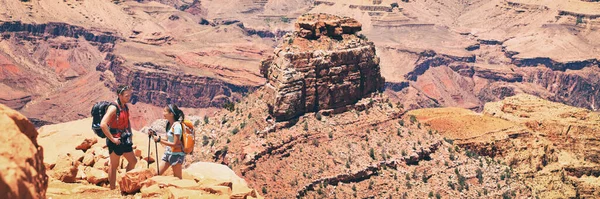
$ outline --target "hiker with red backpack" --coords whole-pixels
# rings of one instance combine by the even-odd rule
[[[168,121],[165,129],[167,133],[167,137],[163,138],[160,136],[156,136],[156,133],[152,129],[151,132],[154,136],[155,143],[156,142],[166,146],[164,154],[162,158],[162,162],[160,163],[158,175],[161,175],[172,165],[174,176],[180,179],[182,178],[182,166],[184,162],[186,154],[192,153],[194,143],[193,130],[193,126],[190,121],[186,120],[183,111],[179,109],[176,105],[170,104],[164,109],[163,115]]]
[[[127,171],[131,170],[135,167],[137,160],[133,152],[132,132],[129,117],[129,111],[126,104],[130,102],[132,95],[132,89],[128,86],[121,85],[117,89],[117,93],[118,99],[114,102],[100,102],[96,104],[92,110],[92,115],[103,115],[99,125],[92,125],[92,127],[98,136],[102,137],[106,136],[106,144],[108,148],[110,156],[109,164],[110,164],[109,174],[110,190],[115,189],[116,183],[116,172],[120,162],[120,156],[122,155],[128,160]],[[103,110],[104,107],[105,113]]]

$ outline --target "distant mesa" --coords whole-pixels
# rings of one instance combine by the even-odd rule
[[[277,121],[285,121],[302,115],[308,112],[315,112],[321,110],[342,108],[353,104],[370,93],[383,89],[385,81],[380,72],[380,60],[377,56],[374,44],[361,35],[355,35],[363,26],[355,19],[326,14],[305,14],[297,19],[294,32],[286,34],[272,55],[261,62],[260,70],[262,75],[267,79],[267,92],[269,112]]]

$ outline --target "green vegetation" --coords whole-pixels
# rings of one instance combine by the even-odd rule
[[[483,173],[481,169],[479,167],[476,171],[476,177],[477,177],[480,184],[484,183],[483,182]]]
[[[409,118],[411,119],[409,119],[412,124],[418,123],[417,122],[417,120],[415,115],[410,115]]]
[[[235,109],[235,104],[233,102],[229,102],[229,101],[223,104],[223,108],[231,112],[233,112]]]
[[[374,149],[372,148],[370,148],[369,153],[369,155],[374,161],[375,159]]]

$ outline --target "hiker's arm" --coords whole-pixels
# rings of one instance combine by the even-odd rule
[[[110,128],[109,128],[108,124],[110,121],[110,119],[116,116],[116,107],[114,106],[110,106],[107,108],[107,112],[102,119],[100,124],[101,128],[105,135],[110,141],[114,143],[116,142],[115,139],[110,132]]]
[[[167,146],[174,147],[179,146],[180,142],[180,138],[182,131],[180,125],[179,128],[176,125],[174,128],[174,142],[169,142],[165,136],[164,140],[163,138],[161,138],[160,143]],[[155,141],[157,141],[158,137],[155,137]]]
[[[163,138],[165,139],[161,138],[160,143],[167,146],[173,147],[177,147],[179,142],[180,136],[178,135],[174,135],[175,142],[170,142],[165,138],[167,137]],[[156,142],[156,139],[155,140]]]
[[[128,129],[130,133],[132,133],[133,136],[133,132],[131,128],[131,121],[129,117],[128,119]]]

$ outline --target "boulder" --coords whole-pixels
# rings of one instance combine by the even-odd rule
[[[53,175],[54,178],[67,183],[72,183],[76,182],[76,178],[78,170],[79,162],[73,159],[70,154],[66,154],[60,155],[57,159],[56,165],[53,170],[54,174]]]
[[[37,139],[38,133],[32,123],[23,115],[1,104],[0,105],[0,142],[3,143],[0,147],[0,198],[45,198],[48,185],[48,177],[46,174],[46,169],[43,162],[44,158],[42,146],[38,144]]]
[[[96,184],[96,185],[101,183],[108,182],[109,181],[107,172],[104,172],[106,171],[95,168],[89,167],[85,169],[85,175],[87,176],[86,180],[92,184]]]
[[[0,142],[5,144],[0,145],[0,198],[46,198],[46,190],[48,186],[48,177],[46,173],[46,169],[43,163],[43,148],[38,144],[37,139],[38,133],[32,123],[23,115],[9,108],[4,105],[0,104]]]
[[[142,186],[142,182],[149,178],[150,178],[154,175],[150,169],[134,169],[124,174],[126,175],[122,176],[119,184],[120,191],[124,193],[129,193],[129,194],[138,192],[141,188]]]
[[[98,139],[94,137],[95,138],[87,138],[80,144],[75,148],[78,150],[87,151],[89,149],[95,144],[98,142]]]

